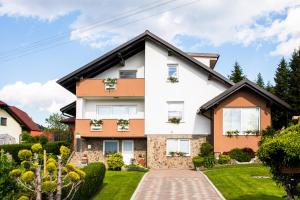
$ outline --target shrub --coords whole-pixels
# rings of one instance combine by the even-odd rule
[[[220,164],[228,164],[230,160],[230,156],[228,155],[222,155],[222,153],[219,157],[218,162]]]
[[[125,166],[127,171],[138,171],[145,172],[149,171],[149,169],[140,165],[135,164],[131,164],[126,166]]]
[[[215,163],[215,159],[213,154],[205,157],[204,158],[204,167],[208,168],[212,168],[213,167]]]
[[[300,124],[297,124],[288,128],[271,138],[266,139],[261,145],[257,153],[259,158],[265,165],[269,166],[274,180],[278,183],[282,185],[288,195],[288,199],[296,199],[295,196],[297,196],[297,185],[300,184],[300,178],[299,174],[295,173],[285,173],[281,170],[284,168],[291,169],[300,167]]]
[[[234,159],[240,162],[249,162],[251,159],[251,155],[249,153],[245,152],[242,149],[236,148],[234,150],[233,148],[230,152],[229,150],[229,154],[230,158]]]
[[[192,160],[195,168],[198,167],[204,166],[204,157],[200,156],[195,156],[195,158],[194,156]]]
[[[109,155],[107,161],[108,168],[111,170],[121,170],[121,169],[124,164],[123,158],[122,154],[118,153],[114,153],[114,154]]]
[[[61,146],[65,146],[67,147],[70,145],[67,142],[63,141],[57,141],[55,142],[49,142],[44,146],[44,150],[45,149],[47,153],[51,153],[57,155],[61,154],[60,153],[60,148]]]
[[[244,148],[243,147],[242,151],[250,155],[251,158],[254,158],[255,156],[255,152],[250,148],[246,148],[248,147]]]
[[[84,183],[82,184],[81,185],[78,190],[75,194],[74,196],[74,200],[87,199],[89,199],[97,193],[101,187],[103,183],[103,180],[105,176],[106,169],[104,164],[100,162],[96,163],[91,163],[84,167],[83,170],[86,174]]]
[[[203,143],[201,146],[200,151],[200,155],[205,157],[206,156],[214,155],[213,154],[213,146],[211,144],[207,143]]]

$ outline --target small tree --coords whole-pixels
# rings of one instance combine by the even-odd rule
[[[74,194],[78,190],[79,186],[83,181],[85,176],[84,172],[73,165],[69,164],[64,165],[61,160],[65,160],[69,155],[70,151],[67,150],[67,147],[62,146],[60,149],[60,154],[57,158],[57,160],[52,157],[46,158],[46,162],[40,162],[38,154],[42,152],[42,145],[38,143],[31,146],[31,150],[23,150],[19,151],[18,156],[22,162],[20,167],[15,169],[10,172],[11,177],[13,177],[24,190],[30,193],[30,198],[35,197],[36,200],[41,200],[43,193],[47,195],[49,200],[53,200],[55,195],[55,200],[61,200],[62,196],[62,189],[66,187],[70,188],[67,195],[65,199],[72,199]],[[41,164],[46,165],[46,173],[41,172]]]
[[[232,82],[236,83],[244,79],[245,78],[245,74],[244,76],[243,71],[241,67],[238,63],[239,62],[235,62],[234,67],[233,65],[233,70],[231,72],[231,76],[230,74],[229,78]]]
[[[264,88],[265,86],[265,84],[262,76],[261,73],[258,73],[256,81],[256,83],[259,87]]]
[[[47,118],[45,119],[46,125],[46,126],[45,130],[49,132],[54,133],[56,137],[56,140],[67,140],[67,142],[71,142],[72,140],[72,134],[68,131],[68,127],[66,124],[62,123],[62,121],[64,118],[64,116],[60,114],[56,113],[54,113]]]
[[[297,169],[300,168],[300,124],[289,127],[273,137],[268,138],[263,141],[257,153],[259,158],[265,165],[269,166],[274,180],[279,184],[283,186],[287,194],[288,199],[290,200],[294,199],[297,194],[296,190],[297,186],[300,182],[300,176],[299,172],[293,172],[293,169]]]

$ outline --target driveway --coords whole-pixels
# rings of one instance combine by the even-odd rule
[[[194,199],[201,200],[221,200],[223,199],[216,189],[214,187],[208,180],[205,175],[200,172],[189,170],[181,170],[174,169],[170,170],[152,170],[146,174],[140,183],[137,189],[132,197],[132,200],[165,200],[169,199],[176,200],[190,200]]]

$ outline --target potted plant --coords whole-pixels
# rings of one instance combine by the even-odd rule
[[[176,152],[172,152],[174,151],[170,152],[169,151],[170,156],[174,157],[176,154]]]
[[[238,135],[239,131],[237,130],[229,130],[231,131],[226,131],[227,136],[232,137],[234,135]]]
[[[187,155],[186,154],[185,152],[177,152],[177,155],[182,157],[183,156]]]
[[[168,81],[172,83],[174,83],[179,82],[177,77],[170,76],[169,78],[168,76]]]
[[[94,119],[90,121],[91,130],[101,130],[102,129],[103,121],[101,119],[97,120],[98,119]]]
[[[117,123],[118,127],[118,130],[121,131],[125,131],[129,130],[129,120],[123,119],[119,119]]]
[[[169,118],[168,121],[171,123],[175,124],[179,124],[181,120],[180,118],[172,117],[173,118]]]
[[[245,131],[246,135],[258,135],[259,133],[259,131],[257,130],[247,130]]]
[[[103,80],[105,87],[106,90],[112,90],[116,88],[117,80],[116,78],[108,78],[104,80]]]

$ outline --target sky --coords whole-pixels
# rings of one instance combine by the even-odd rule
[[[264,81],[274,83],[273,77],[280,59],[284,56],[288,61],[294,49],[300,47],[300,0],[254,0],[250,1],[222,0],[146,0],[142,1],[136,0],[53,0],[49,1],[41,0],[0,0],[0,99],[8,104],[17,106],[27,112],[37,123],[44,124],[45,118],[52,113],[58,112],[61,107],[75,100],[72,94],[57,84],[56,80],[98,57],[146,30],[148,30],[181,49],[188,52],[219,53],[220,57],[215,69],[225,76],[229,75],[233,65],[236,61],[241,65],[247,77],[251,80],[255,80],[258,73],[262,74]]]

